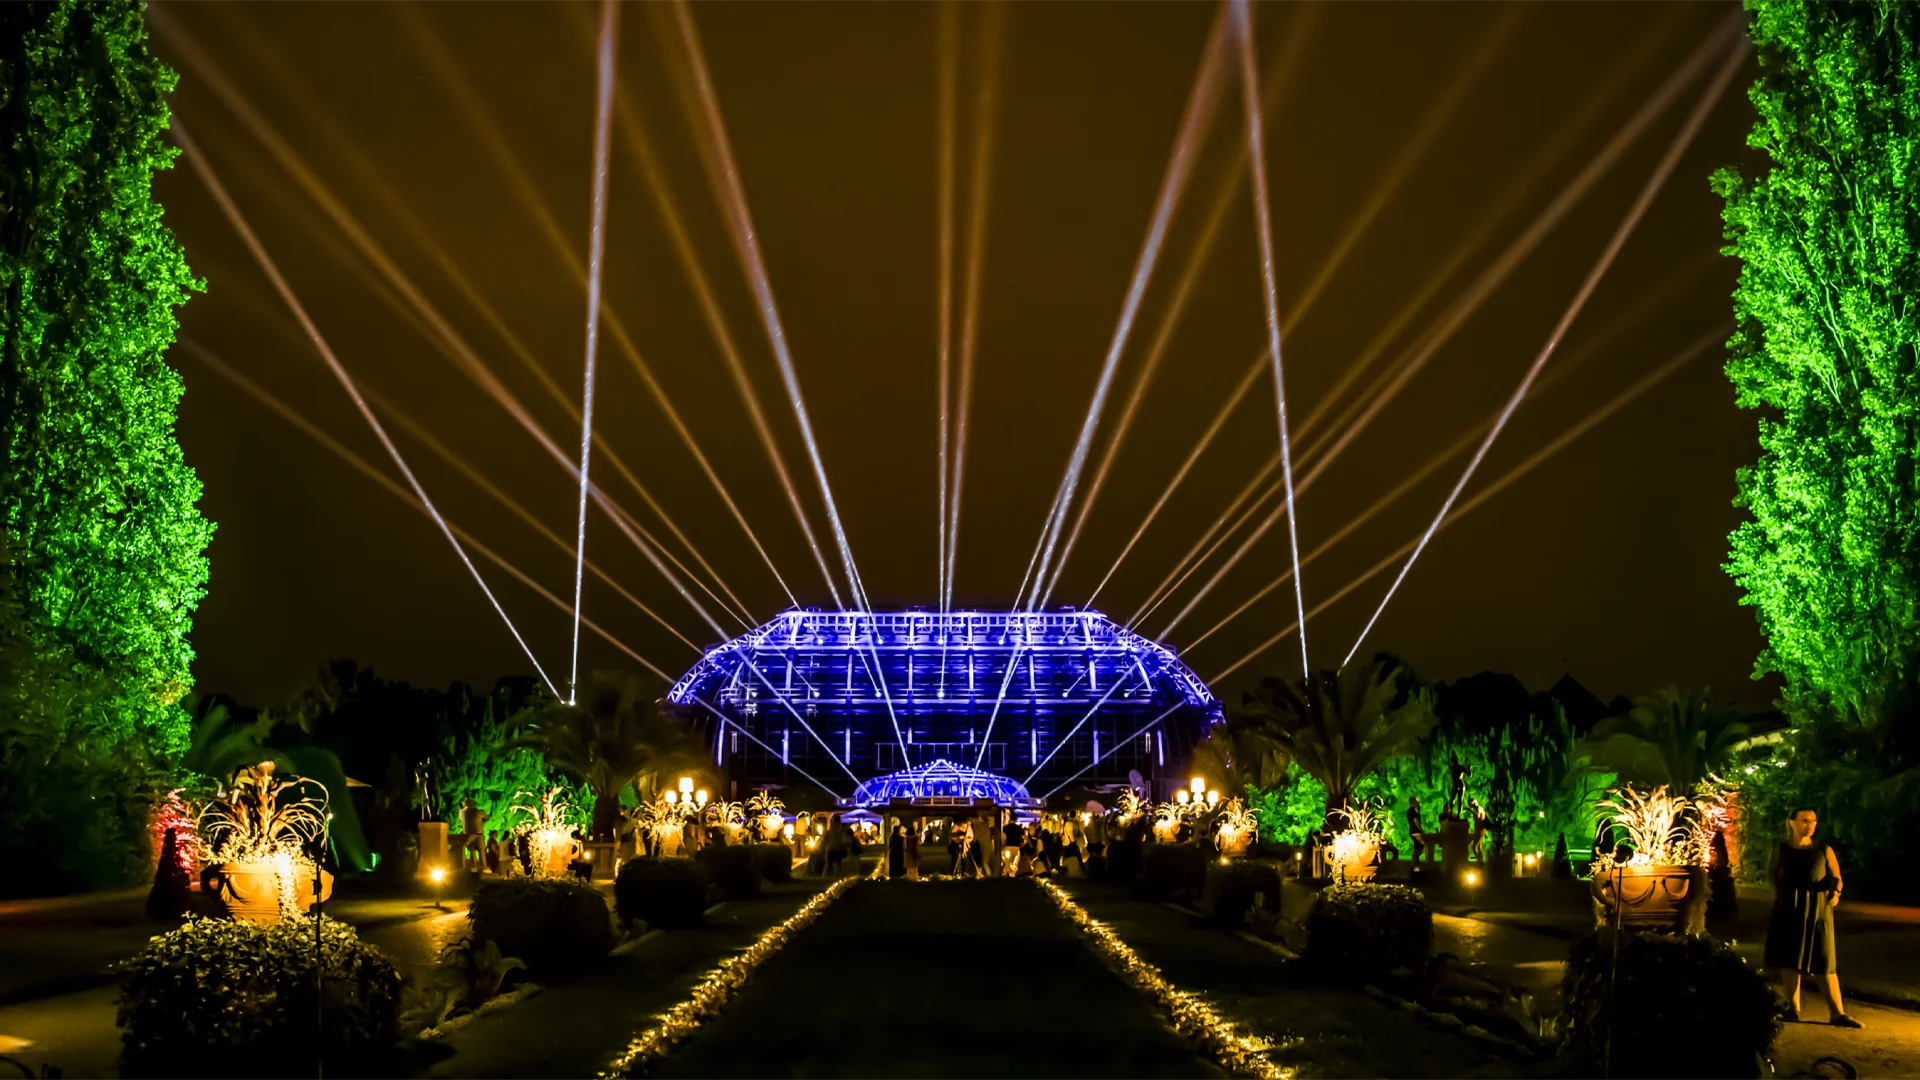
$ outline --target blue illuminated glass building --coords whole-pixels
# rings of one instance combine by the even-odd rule
[[[1221,711],[1209,688],[1168,649],[1117,625],[1099,612],[828,612],[794,609],[708,653],[671,688],[667,703],[703,731],[716,764],[738,795],[762,784],[817,785],[852,803],[858,789],[881,791],[874,778],[944,762],[1009,778],[1039,800],[1079,785],[1121,784],[1133,774],[1152,782],[1160,799],[1182,784],[1188,754]]]

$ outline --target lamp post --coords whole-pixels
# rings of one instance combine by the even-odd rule
[[[435,888],[435,908],[444,911],[443,894],[443,887],[446,876],[446,868],[442,865],[436,865],[429,870],[429,877]]]

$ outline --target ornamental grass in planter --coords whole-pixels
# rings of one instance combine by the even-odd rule
[[[520,958],[531,972],[543,976],[572,973],[587,968],[604,957],[614,946],[612,919],[603,896],[594,889],[573,879],[546,880],[521,878],[482,883],[470,904],[468,917],[475,946],[492,942],[503,956]]]
[[[269,926],[225,920],[191,918],[181,927],[152,939],[145,949],[119,966],[124,975],[116,1016],[123,1040],[121,1071],[125,1076],[313,1076],[319,1051],[328,1075],[383,1074],[396,1068],[387,1057],[398,1043],[402,977],[383,952],[361,941],[352,927],[329,918],[313,919],[291,919]],[[316,1002],[316,984],[324,981],[324,998]]]
[[[232,789],[206,807],[198,827],[218,871],[219,898],[231,918],[268,925],[311,909],[317,884],[322,901],[331,893],[332,875],[317,870],[308,852],[326,843],[328,794],[324,786],[310,779],[277,780],[273,762],[265,762],[242,773]]]
[[[1617,1077],[1750,1077],[1762,1075],[1763,1059],[1779,1031],[1786,1009],[1771,983],[1730,948],[1708,937],[1636,931],[1622,931],[1616,959],[1613,931],[1601,929],[1578,940],[1573,947],[1562,982],[1564,1055],[1572,1075],[1601,1075],[1604,1069]]]
[[[1421,892],[1410,887],[1369,883],[1351,883],[1331,886],[1322,891],[1306,919],[1307,944],[1303,957],[1319,976],[1349,985],[1375,982],[1393,973],[1424,971],[1431,951],[1432,915]]]

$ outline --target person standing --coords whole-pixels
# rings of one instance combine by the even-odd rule
[[[904,829],[900,824],[896,823],[892,825],[887,848],[888,866],[888,878],[902,878],[906,874],[905,863],[905,849],[906,845]]]
[[[1406,821],[1409,833],[1411,862],[1419,863],[1427,844],[1420,804],[1416,794],[1409,797],[1406,815]]]
[[[1837,858],[1829,845],[1814,842],[1818,813],[1812,808],[1796,808],[1787,819],[1788,838],[1777,849],[1771,872],[1775,895],[1764,951],[1764,965],[1776,971],[1796,1022],[1800,1019],[1800,990],[1803,976],[1818,976],[1829,1007],[1829,1022],[1838,1027],[1859,1028],[1864,1025],[1845,1013],[1840,992],[1832,914],[1840,899],[1843,884]]]

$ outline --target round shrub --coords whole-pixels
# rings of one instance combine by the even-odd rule
[[[1785,1008],[1771,983],[1730,948],[1708,937],[1632,931],[1622,932],[1616,968],[1611,929],[1589,934],[1575,943],[1562,981],[1564,1052],[1580,1073],[1599,1076],[1607,1055],[1607,1039],[1611,1028],[1611,1074],[1623,1078],[1681,1076],[1706,1078],[1755,1076],[1781,1025]]]
[[[1410,887],[1369,883],[1332,885],[1321,892],[1306,920],[1307,943],[1304,958],[1323,977],[1343,983],[1365,983],[1399,970],[1416,973],[1424,969],[1431,953],[1432,915],[1421,893]]]
[[[1207,866],[1205,888],[1201,908],[1215,924],[1231,927],[1241,925],[1259,897],[1268,909],[1278,911],[1280,904],[1281,879],[1277,868],[1272,864],[1246,861],[1237,861],[1224,865],[1214,864]]]
[[[1141,869],[1140,884],[1142,891],[1151,898],[1164,899],[1182,895],[1196,898],[1204,891],[1209,857],[1195,845],[1151,845],[1146,849]]]
[[[482,883],[471,903],[468,916],[475,945],[492,942],[503,956],[521,959],[530,971],[542,975],[564,974],[584,969],[603,958],[615,944],[611,918],[604,898],[594,889],[577,881],[516,878]]]
[[[1107,848],[1107,880],[1115,883],[1130,884],[1139,876],[1143,861],[1143,842],[1131,839],[1114,840]]]
[[[697,859],[705,867],[708,880],[719,889],[722,896],[728,900],[752,899],[760,894],[762,881],[758,852],[759,846],[731,845],[705,848],[698,853]]]
[[[392,961],[378,949],[361,941],[351,926],[323,916],[317,937],[313,918],[293,918],[271,926],[194,917],[179,928],[154,938],[140,953],[120,965],[125,976],[118,1002],[117,1022],[122,1032],[122,1074],[129,1076],[312,1076],[316,1049],[323,1053],[329,1074],[383,1073],[395,1068],[385,1057],[398,1043],[402,979]],[[316,1003],[316,982],[324,980],[324,1011]]]
[[[615,884],[615,908],[623,920],[643,923],[650,928],[671,929],[702,926],[707,905],[708,876],[705,867],[691,859],[638,858],[624,863],[618,872]]]
[[[759,873],[768,883],[779,884],[787,883],[793,881],[792,866],[792,850],[783,844],[763,844],[752,846],[755,864]]]

